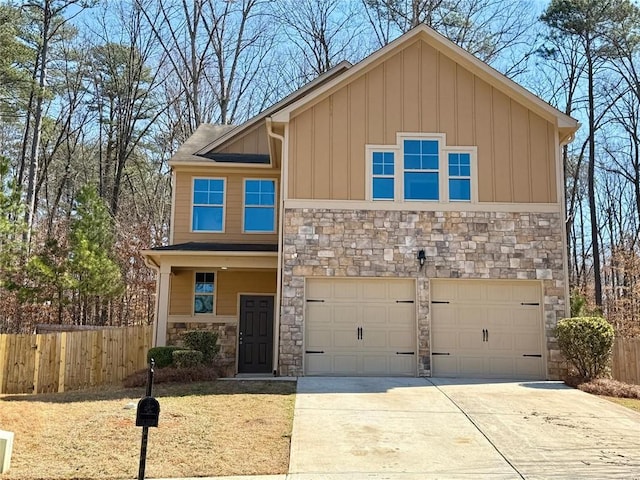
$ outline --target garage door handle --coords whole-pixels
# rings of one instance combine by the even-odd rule
[[[412,300],[396,300],[396,303],[405,303],[412,304],[415,302]]]
[[[539,303],[535,302],[522,302],[521,305],[524,306],[539,306]]]
[[[526,357],[533,357],[540,358],[543,356],[540,354],[524,354],[521,356]]]
[[[439,357],[440,355],[449,356],[450,354],[450,353],[432,352],[433,357],[434,356],[438,355]]]
[[[413,355],[416,353],[414,352],[396,352],[396,355]]]
[[[310,350],[306,350],[306,353],[309,354],[322,354],[326,353],[324,351]]]

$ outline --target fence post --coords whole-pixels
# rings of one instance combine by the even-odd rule
[[[67,335],[67,332],[62,332],[60,340],[60,361],[59,365],[58,386],[57,392],[64,392],[65,388],[66,364]]]
[[[42,348],[43,334],[36,334],[36,344],[34,365],[33,382],[33,393],[35,394],[39,393],[40,383],[39,379],[41,367],[42,355]]]
[[[8,356],[7,342],[8,338],[8,334],[0,334],[0,394],[7,393],[5,392],[6,386],[6,376]]]

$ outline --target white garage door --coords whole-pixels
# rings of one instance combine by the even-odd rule
[[[432,280],[430,284],[432,328],[431,333],[432,371],[434,376],[540,379],[545,378],[543,352],[544,340],[541,301],[541,285],[537,282],[519,281],[471,280]]]
[[[356,376],[377,375],[416,375],[416,357],[415,284],[413,280],[361,279],[335,279],[308,279],[306,284],[305,345],[305,374],[310,375],[352,375]]]

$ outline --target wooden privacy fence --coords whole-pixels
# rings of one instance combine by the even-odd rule
[[[612,377],[617,380],[627,383],[636,384],[640,384],[640,338],[617,338],[614,345],[612,367]]]
[[[146,356],[152,341],[152,326],[136,326],[120,328],[28,335],[0,334],[0,394],[59,392],[97,386],[118,384],[128,375],[146,366]]]

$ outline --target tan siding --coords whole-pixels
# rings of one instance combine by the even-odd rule
[[[264,123],[260,123],[259,125],[250,130],[240,137],[226,145],[219,151],[226,153],[250,153],[269,154],[268,145],[268,137],[265,124]]]
[[[421,42],[421,50],[422,52],[420,70],[420,75],[422,82],[421,114],[422,122],[422,132],[440,132],[440,127],[438,113],[438,72],[437,68],[438,52],[428,44]],[[408,101],[413,101],[409,98]]]
[[[543,202],[552,197],[550,189],[549,172],[548,168],[545,168],[546,161],[546,157],[549,151],[549,146],[550,140],[547,135],[546,122],[540,117],[529,111],[529,119],[531,135],[530,151],[531,159],[531,182],[532,196],[531,200],[534,202]]]
[[[289,195],[292,199],[321,199],[364,200],[366,180],[365,145],[395,145],[397,132],[445,133],[448,146],[477,146],[479,202],[555,202],[555,126],[531,112],[421,40],[394,52],[327,96],[293,114],[290,121],[290,158]]]
[[[194,275],[193,271],[187,270],[176,270],[172,273],[171,280],[171,288],[169,310],[169,315],[192,315],[193,301],[192,303],[194,284]]]
[[[494,147],[494,172],[492,173],[496,178],[496,185],[494,201],[501,202],[508,202],[513,201],[511,175],[511,132],[510,109],[510,99],[501,92],[492,88],[492,94],[493,130],[492,134]]]
[[[349,112],[348,117],[342,117],[349,119],[348,129],[349,133],[349,155],[348,159],[349,181],[349,199],[365,199],[365,184],[364,179],[366,168],[365,159],[366,127],[369,114],[366,101],[366,76],[364,76],[356,80],[349,86]],[[340,119],[335,120],[334,131],[341,129]]]
[[[384,125],[384,144],[394,144],[396,141],[396,132],[399,130],[404,130],[403,119],[402,69],[403,65],[402,55],[397,55],[388,60],[384,65],[384,92],[385,110],[383,115]]]
[[[420,48],[421,42],[416,42],[403,51],[402,74],[402,93],[403,119],[403,131],[408,132],[418,132],[421,130],[420,114],[420,105],[421,93],[420,84],[421,70],[415,67],[420,64],[421,49]]]
[[[475,91],[474,95],[475,103],[476,125],[476,137],[475,141],[478,153],[477,157],[478,173],[478,193],[479,201],[494,201],[495,197],[495,184],[496,176],[492,173],[494,170],[494,153],[492,131],[492,87],[481,79],[475,78]]]
[[[510,102],[512,139],[511,144],[512,174],[513,198],[516,202],[525,203],[530,201],[530,167],[529,144],[529,132],[528,113],[526,109],[514,101]]]
[[[331,165],[331,97],[318,104],[313,108],[314,120],[313,145],[313,158],[314,158],[312,175],[313,181],[311,194],[317,199],[330,199]]]
[[[445,56],[440,54],[438,57],[439,79],[438,102],[439,123],[441,132],[447,134],[447,144],[452,145],[457,145],[456,126],[456,64],[451,60]]]
[[[375,144],[384,144],[384,108],[385,104],[384,95],[384,65],[380,65],[367,74],[367,142]]]
[[[457,145],[471,146],[475,144],[475,137],[474,92],[474,77],[468,70],[458,67],[456,70],[456,78],[457,96],[456,107],[457,111],[456,118],[456,129]],[[447,142],[451,143],[449,138]]]
[[[243,196],[244,178],[272,178],[276,180],[276,188],[279,183],[279,176],[271,170],[267,171],[263,170],[249,169],[221,170],[214,168],[176,170],[175,217],[173,228],[174,233],[173,244],[188,242],[228,242],[251,243],[277,243],[277,234],[246,234],[242,232],[243,208]],[[192,183],[195,177],[226,178],[225,207],[225,233],[203,233],[191,232],[191,217]]]
[[[217,306],[216,315],[238,315],[238,293],[255,293],[276,294],[276,272],[271,272],[257,271],[253,272],[239,271],[219,271],[217,277]]]
[[[347,123],[345,128],[332,129],[332,134],[330,144],[331,165],[330,166],[332,174],[330,186],[331,190],[330,194],[330,198],[344,200],[349,199],[349,145],[348,141],[349,137],[349,124]],[[340,120],[335,119],[347,119],[349,112],[349,89],[343,89],[335,93],[333,98],[332,109],[332,125],[337,123],[340,128]]]

